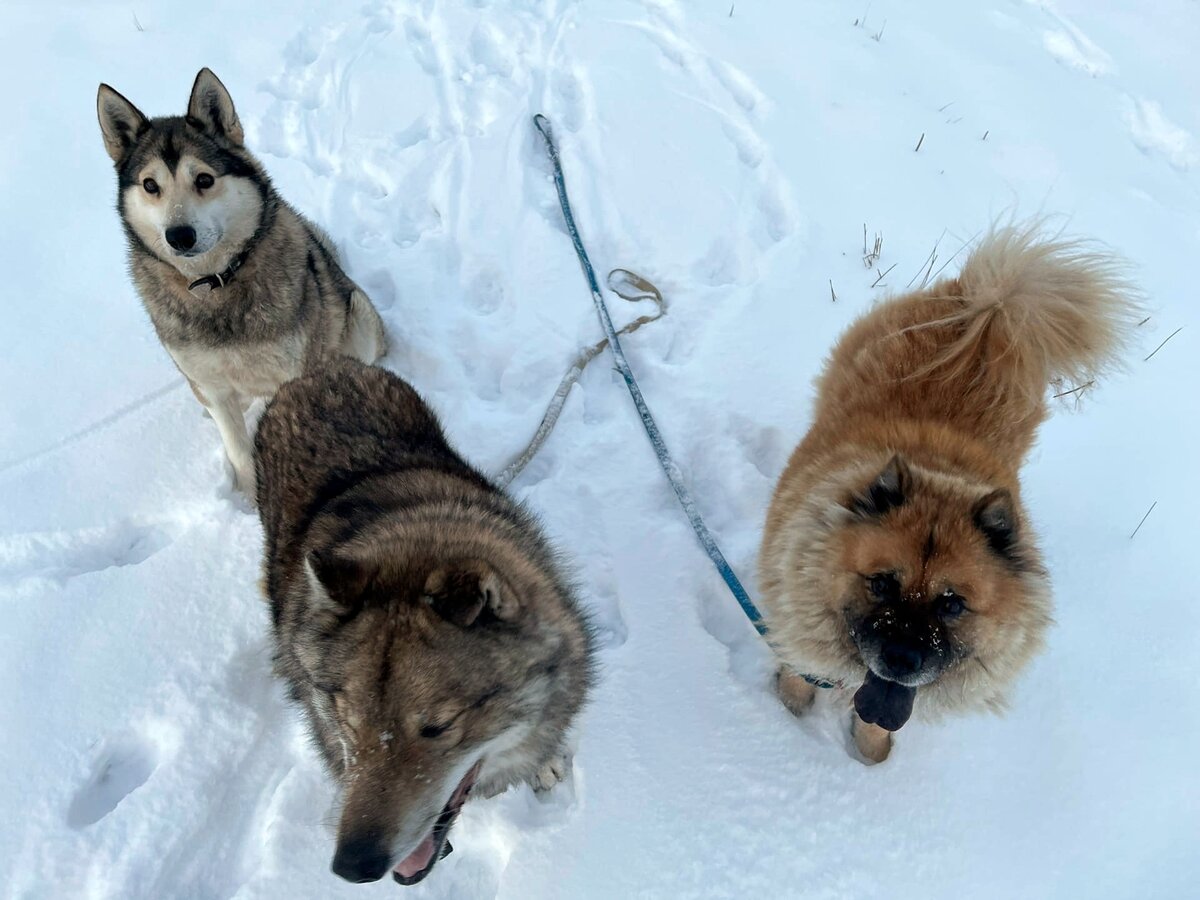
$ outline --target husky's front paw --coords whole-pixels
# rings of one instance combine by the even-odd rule
[[[252,508],[256,506],[257,499],[256,486],[256,475],[253,465],[245,467],[234,467],[234,487],[242,494],[246,501]]]
[[[503,793],[513,784],[506,780],[485,779],[477,782],[471,792],[471,797],[477,799],[490,799]]]
[[[545,792],[550,790],[556,785],[569,777],[572,770],[572,761],[569,756],[562,754],[553,757],[545,763],[542,766],[529,782],[536,792]]]

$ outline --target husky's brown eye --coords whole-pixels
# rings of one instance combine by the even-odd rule
[[[196,177],[195,182],[196,187],[201,190],[207,189],[212,187],[214,183],[214,179],[212,175],[207,173],[202,173]]]
[[[867,578],[869,591],[875,599],[885,602],[892,602],[899,599],[900,593],[900,584],[894,573],[878,573]]]
[[[156,181],[151,178],[145,178],[142,183],[144,190],[148,193],[152,195],[159,193],[159,187]]]
[[[429,739],[437,738],[446,732],[449,726],[448,724],[437,725],[431,724],[422,727],[419,732],[421,737]]]
[[[939,599],[938,608],[939,615],[945,618],[954,618],[962,614],[966,610],[965,600],[952,592],[947,592]]]

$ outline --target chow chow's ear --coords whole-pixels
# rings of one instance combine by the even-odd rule
[[[488,564],[478,561],[465,561],[438,568],[431,572],[426,581],[422,598],[439,616],[461,627],[469,627],[480,622],[485,613],[498,621],[511,621],[519,615],[520,605],[510,588]]]
[[[900,454],[895,454],[884,468],[863,491],[853,494],[846,505],[850,511],[864,518],[876,518],[905,503],[912,486],[912,475],[907,463]]]
[[[1019,554],[1017,550],[1019,538],[1019,525],[1014,502],[1011,493],[1006,489],[1001,488],[988,493],[977,501],[973,509],[973,522],[985,537],[990,548],[999,556],[1009,562],[1019,562]]]
[[[348,616],[357,611],[363,596],[375,573],[375,566],[334,547],[309,551],[306,561],[310,576],[319,597],[318,604],[326,607],[328,611],[340,616]]]
[[[192,123],[217,136],[223,136],[238,146],[244,142],[244,132],[230,95],[222,83],[210,69],[204,68],[197,74],[188,104],[187,117]]]
[[[119,93],[106,84],[100,84],[97,96],[97,113],[106,150],[115,163],[121,163],[140,137],[149,126],[147,118],[131,103]]]

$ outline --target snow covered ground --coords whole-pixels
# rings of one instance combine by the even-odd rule
[[[515,485],[575,560],[602,635],[603,680],[584,719],[575,779],[542,802],[526,789],[468,807],[454,834],[455,851],[412,898],[956,897],[1182,897],[1196,893],[1200,831],[1200,600],[1196,596],[1200,205],[1200,4],[1192,0],[766,2],[762,0],[373,0],[339,7],[312,1],[240,4],[9,2],[0,7],[0,79],[9,95],[0,150],[2,344],[0,375],[0,880],[5,898],[311,898],[396,896],[398,885],[348,886],[330,874],[332,792],[269,671],[266,610],[256,595],[260,526],[230,493],[217,436],[156,340],[126,276],[111,170],[93,113],[96,84],[107,80],[150,114],[181,113],[196,70],[211,65],[232,91],[249,137],[286,197],[328,228],[395,336],[389,364],[425,393],[466,455],[497,470],[529,437],[566,363],[599,333],[529,119],[542,110],[556,122],[581,227],[599,270],[626,265],[655,280],[670,302],[670,314],[625,343],[677,459],[735,567],[750,580],[769,490],[809,419],[812,376],[839,331],[859,312],[919,274],[936,245],[936,269],[998,214],[1063,213],[1068,231],[1103,238],[1133,260],[1153,313],[1128,371],[1051,420],[1027,469],[1027,498],[1042,530],[1057,589],[1057,626],[1008,715],[905,728],[888,763],[868,770],[845,753],[842,717],[826,704],[800,724],[769,693],[765,652],[697,546],[656,465],[621,383],[598,361],[575,391],[548,446]],[[883,253],[870,271],[862,264],[864,227]]]

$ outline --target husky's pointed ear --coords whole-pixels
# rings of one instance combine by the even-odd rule
[[[118,92],[106,84],[99,85],[97,100],[97,112],[106,150],[115,163],[121,163],[143,133],[150,126],[147,118],[129,101]]]
[[[470,627],[488,615],[498,621],[513,621],[520,613],[520,605],[511,589],[487,563],[471,560],[437,568],[427,577],[422,598],[439,616],[461,627]]]
[[[199,72],[195,80],[188,105],[187,117],[205,130],[218,136],[223,136],[238,146],[244,142],[244,132],[230,95],[225,87],[213,72],[206,67]]]
[[[1018,564],[1021,560],[1019,549],[1019,522],[1013,497],[1007,489],[1001,488],[988,493],[977,501],[973,510],[973,520],[986,539],[989,546],[996,554],[1007,562]]]
[[[362,597],[375,574],[375,569],[371,564],[335,548],[309,551],[306,562],[315,593],[327,602],[328,611],[340,616],[351,615],[358,607]]]
[[[852,495],[846,505],[849,510],[862,518],[876,518],[905,503],[912,486],[912,475],[908,464],[900,454],[895,454],[885,467],[865,489]]]

